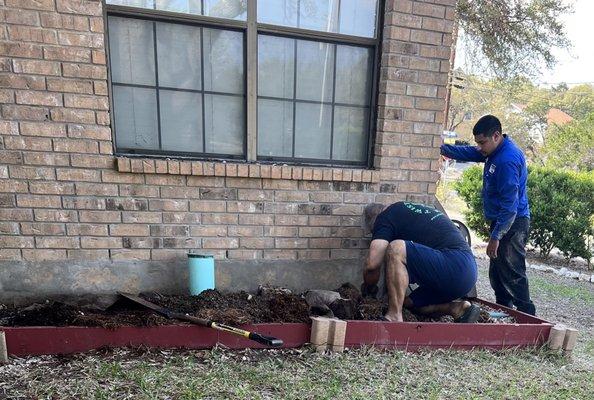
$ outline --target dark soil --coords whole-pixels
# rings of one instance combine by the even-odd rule
[[[231,325],[240,325],[254,323],[309,323],[311,313],[308,305],[303,297],[284,290],[261,290],[255,295],[244,292],[222,293],[217,290],[207,290],[197,296],[181,295],[166,295],[154,293],[142,295],[145,299],[169,310]],[[184,321],[172,321],[125,298],[119,298],[105,310],[103,303],[100,308],[95,304],[80,305],[80,300],[67,302],[50,301],[19,308],[0,305],[0,326],[80,326],[112,328],[123,326],[150,326],[176,324],[184,324]],[[358,289],[348,283],[336,290],[343,296],[329,306],[336,317],[347,320],[380,320],[387,310],[387,304],[379,300],[362,298]],[[404,321],[451,322],[451,317],[444,317],[436,319],[416,315],[405,309]],[[479,322],[492,323],[513,321],[493,320],[485,310]]]

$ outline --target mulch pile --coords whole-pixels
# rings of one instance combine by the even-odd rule
[[[197,296],[183,295],[167,295],[155,293],[143,294],[144,298],[167,309],[231,325],[280,322],[291,323],[309,323],[312,313],[303,296],[294,294],[284,289],[265,288],[256,294],[244,292],[222,293],[217,290],[207,290]],[[109,307],[105,308],[105,301],[82,305],[80,299],[76,301],[49,301],[33,304],[27,307],[15,307],[0,305],[0,326],[79,326],[113,328],[124,326],[151,326],[177,324],[184,324],[184,322],[170,320],[123,298],[111,297],[118,301],[108,303]],[[387,308],[387,304],[379,300],[362,298],[358,289],[348,283],[337,289],[343,299],[329,306],[337,318],[352,320],[380,320]],[[414,322],[419,321],[452,322],[451,316],[434,319],[417,315],[405,310],[405,321]],[[503,322],[491,319],[486,309],[478,322],[490,323]]]

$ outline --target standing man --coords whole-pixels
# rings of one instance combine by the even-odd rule
[[[490,223],[490,236],[486,251],[490,258],[489,275],[491,285],[494,291],[497,303],[509,307],[515,305],[518,310],[535,316],[535,307],[530,298],[528,280],[526,275],[525,250],[529,232],[530,216],[527,194],[527,169],[524,155],[512,140],[503,134],[499,119],[491,115],[487,115],[480,118],[473,128],[473,133],[477,147],[469,146],[441,145],[441,154],[447,157],[462,161],[484,162],[482,197],[485,217]]]
[[[474,323],[478,320],[481,308],[466,301],[454,301],[465,295],[475,285],[477,277],[477,266],[471,250],[458,229],[447,216],[434,208],[419,204],[407,202],[398,202],[386,207],[381,204],[374,203],[367,206],[364,211],[364,222],[366,230],[373,234],[368,257],[365,261],[361,294],[365,297],[377,294],[382,265],[385,265],[385,281],[388,293],[388,310],[383,319],[398,322],[403,321],[402,307],[410,308],[419,313],[426,314],[450,315],[458,322]],[[420,285],[407,298],[406,289],[411,282]]]

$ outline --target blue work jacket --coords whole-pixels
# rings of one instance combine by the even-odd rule
[[[441,146],[441,154],[449,158],[462,161],[484,162],[482,197],[484,212],[486,219],[495,223],[490,238],[499,240],[506,234],[517,217],[529,217],[530,215],[527,193],[527,169],[524,154],[511,139],[504,135],[503,141],[493,153],[488,157],[483,156],[475,146],[458,146],[445,144]]]

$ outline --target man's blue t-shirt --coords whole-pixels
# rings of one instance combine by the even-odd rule
[[[394,240],[409,240],[438,250],[451,249],[472,251],[458,229],[446,215],[432,207],[420,204],[407,202],[396,202],[380,213],[377,217],[374,225],[372,239],[382,239],[390,242]]]

